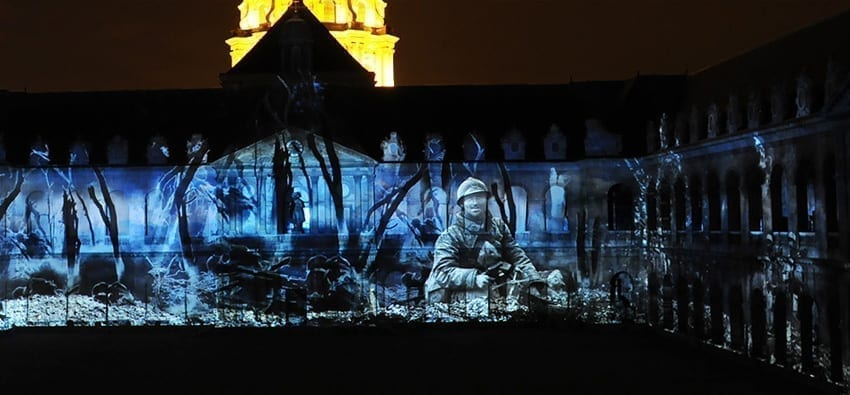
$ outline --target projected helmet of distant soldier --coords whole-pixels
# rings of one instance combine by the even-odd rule
[[[469,177],[460,184],[457,191],[457,204],[462,207],[465,214],[468,218],[476,220],[482,220],[486,214],[487,202],[489,194],[485,183],[477,178]]]

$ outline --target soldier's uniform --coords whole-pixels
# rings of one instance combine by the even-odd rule
[[[478,258],[482,248],[487,242],[494,247],[503,263],[508,263],[509,269],[503,279],[539,286],[545,283],[522,248],[517,244],[506,223],[501,219],[486,215],[483,222],[476,222],[461,213],[455,215],[453,223],[436,239],[433,266],[425,285],[426,300],[430,303],[439,302],[450,302],[458,293],[467,297],[481,295],[486,296],[489,290],[485,288],[478,288],[476,284],[476,276],[489,270]],[[471,178],[463,182],[458,189],[458,204],[460,205],[464,197],[474,193],[487,192],[486,186],[479,180]],[[504,291],[511,292],[517,297],[515,290],[500,288]],[[491,282],[491,286],[500,286]]]

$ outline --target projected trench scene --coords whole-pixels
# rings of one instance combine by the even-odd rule
[[[197,136],[187,144],[188,165],[139,167],[74,165],[64,167],[49,165],[49,147],[34,147],[29,167],[4,167],[2,174],[2,285],[4,326],[115,324],[302,325],[319,318],[327,324],[355,322],[381,316],[424,321],[504,320],[521,318],[540,309],[580,311],[602,321],[619,320],[632,310],[613,311],[603,286],[617,272],[620,301],[628,303],[639,296],[627,264],[604,265],[600,218],[589,216],[576,187],[594,176],[573,163],[442,162],[439,137],[427,142],[434,151],[425,162],[404,162],[404,145],[393,132],[381,145],[384,153],[382,162],[301,129],[285,130],[211,162],[207,160],[206,141]],[[618,214],[633,215],[632,206],[618,208]],[[632,205],[636,202],[623,200],[617,204]]]
[[[803,369],[826,369],[835,354],[835,284],[823,280],[832,276],[829,267],[812,265],[818,254],[816,236],[837,226],[834,181],[805,176],[817,171],[803,150],[793,156],[755,133],[738,146],[738,162],[725,167],[716,160],[697,161],[671,149],[649,158],[619,158],[620,141],[588,137],[600,157],[569,161],[486,161],[486,150],[474,132],[467,136],[463,161],[446,161],[444,140],[435,133],[422,142],[424,161],[405,161],[407,147],[393,131],[381,143],[381,161],[307,130],[288,128],[211,161],[206,140],[196,135],[186,143],[187,164],[167,165],[155,158],[169,153],[153,139],[148,166],[90,165],[83,160],[64,166],[52,165],[47,144],[34,145],[28,166],[5,166],[0,173],[2,327],[81,325],[193,325],[240,326],[369,325],[382,322],[476,322],[532,320],[555,316],[595,323],[639,322],[691,334],[703,340]],[[801,162],[793,186],[786,177],[789,157]],[[521,145],[514,135],[502,141],[506,157]],[[723,245],[727,250],[697,252],[688,245]],[[820,168],[826,174],[834,173],[834,157],[827,154]],[[565,143],[563,135],[555,133],[547,140],[551,148]],[[84,149],[71,158],[86,158]]]

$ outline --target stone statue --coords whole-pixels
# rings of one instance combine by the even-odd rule
[[[824,88],[824,103],[828,103],[833,97],[840,87],[843,71],[840,65],[835,60],[831,58],[827,61]]]
[[[718,136],[719,126],[719,113],[718,106],[712,102],[709,106],[707,112],[707,134],[708,138],[712,138]]]
[[[760,122],[762,117],[762,110],[761,99],[760,95],[757,90],[753,89],[749,93],[747,101],[747,128],[751,129],[760,126]]]
[[[797,79],[795,102],[796,104],[796,117],[804,117],[810,115],[812,111],[812,81],[804,69],[800,74]]]
[[[403,161],[406,155],[404,146],[398,137],[397,132],[394,131],[390,133],[388,138],[382,141],[381,146],[383,153],[382,160],[386,162],[396,162]]]
[[[659,146],[661,150],[667,149],[669,147],[669,143],[668,139],[670,126],[669,125],[669,120],[666,112],[661,115],[659,123],[658,132]]]
[[[700,136],[700,129],[701,125],[700,120],[700,113],[697,107],[695,105],[691,107],[689,118],[689,125],[690,141],[694,142],[699,140]]]
[[[727,118],[726,123],[727,133],[732,134],[736,132],[740,129],[742,125],[740,109],[740,105],[737,94],[732,94],[729,96],[729,100],[727,108]]]

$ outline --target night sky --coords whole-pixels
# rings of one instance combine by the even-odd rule
[[[637,74],[672,74],[691,73],[822,19],[850,9],[850,1],[840,0],[417,0],[387,0],[387,23],[391,33],[400,37],[395,60],[396,85],[564,83],[571,81],[627,79]],[[0,89],[29,92],[195,88],[219,87],[218,75],[229,68],[228,48],[224,42],[238,23],[238,0],[0,0]]]

